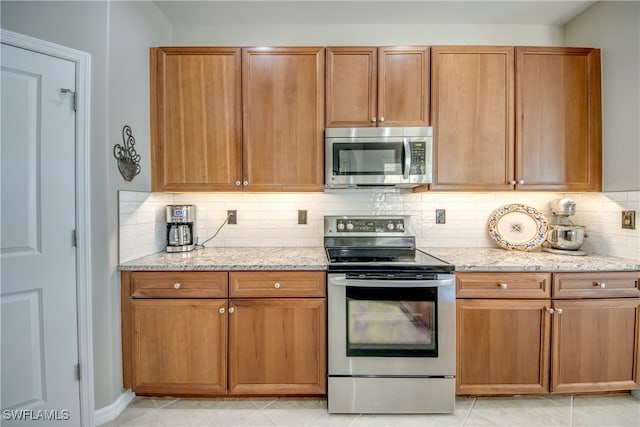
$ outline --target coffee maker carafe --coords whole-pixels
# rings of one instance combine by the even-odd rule
[[[546,241],[543,244],[543,250],[552,253],[570,255],[586,255],[586,252],[578,250],[582,246],[585,235],[585,227],[580,225],[573,224],[569,217],[575,214],[575,202],[568,198],[552,200],[549,205],[552,212],[553,216],[550,222],[549,230]]]
[[[168,205],[166,208],[166,252],[185,252],[195,249],[195,235],[194,230],[195,206],[191,205]]]

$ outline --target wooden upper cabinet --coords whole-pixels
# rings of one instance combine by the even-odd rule
[[[278,48],[243,48],[242,82],[244,143],[243,147],[244,189],[251,191],[323,191],[324,157],[324,47],[282,47]]]
[[[152,48],[150,58],[152,191],[210,191],[217,190],[228,191],[241,189],[240,183],[242,172],[241,50],[237,48],[184,47]]]
[[[513,190],[514,170],[514,48],[506,46],[495,47],[477,46],[438,46],[430,48],[432,56],[431,121],[434,131],[434,176],[430,188],[438,190]]]
[[[577,191],[601,191],[601,73],[600,50],[587,48],[516,47],[516,108],[517,112],[516,171],[517,188],[528,190]]]
[[[428,47],[328,47],[327,52],[327,70],[326,127],[416,126],[429,126],[430,60]]]

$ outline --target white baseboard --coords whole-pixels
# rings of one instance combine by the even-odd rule
[[[99,426],[117,418],[120,414],[136,396],[131,390],[126,390],[110,405],[95,411],[94,420],[95,424]]]

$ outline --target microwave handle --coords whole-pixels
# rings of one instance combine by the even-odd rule
[[[410,143],[408,138],[403,138],[404,154],[404,162],[403,179],[409,179],[410,170],[411,164],[411,150]]]

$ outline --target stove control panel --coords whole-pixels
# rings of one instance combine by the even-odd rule
[[[336,221],[336,232],[381,233],[403,233],[405,230],[405,222],[404,218],[383,219],[374,219],[370,218],[362,219],[352,218],[354,219],[344,218],[338,218]]]

